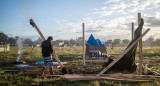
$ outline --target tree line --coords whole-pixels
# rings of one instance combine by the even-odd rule
[[[159,38],[155,39],[154,40],[153,36],[150,36],[147,40],[142,43],[146,46],[160,46],[160,39]]]
[[[118,39],[114,39],[112,40],[108,40],[105,42],[106,46],[127,46],[130,42],[130,40],[128,39],[122,39],[124,40]],[[160,46],[160,39],[159,38],[155,39],[151,36],[149,38],[144,41],[143,42],[143,46]]]
[[[10,45],[16,45],[17,40],[21,37],[15,36],[17,37],[9,37],[5,34],[2,32],[0,32],[0,44],[4,44],[2,45],[10,43]],[[116,38],[118,39],[115,39],[111,40],[111,39],[104,42],[105,45],[108,46],[127,46],[130,42],[130,40],[128,39],[123,39],[123,40]],[[149,38],[144,41],[143,40],[143,45],[146,46],[160,46],[160,39],[154,39],[151,35]],[[77,39],[72,39],[72,38],[69,40],[60,40],[58,41],[63,41],[65,45],[66,44],[79,46],[82,45],[82,37],[78,37]],[[26,38],[22,39],[23,43],[23,44],[32,45],[34,43],[38,43],[40,44],[43,40],[39,37],[38,39],[33,41],[29,38]]]
[[[0,44],[3,45],[8,44],[12,45],[16,45],[17,43],[17,41],[20,37],[19,36],[13,37],[9,37],[5,34],[2,32],[0,32]],[[29,38],[26,38],[22,39],[21,37],[21,41],[23,42],[23,44],[31,45],[35,42],[41,42],[42,41],[39,37],[37,40],[33,41]]]
[[[105,43],[106,46],[125,46],[129,44],[130,40],[128,39],[122,39],[124,40],[118,39],[114,39],[112,40],[107,40]]]

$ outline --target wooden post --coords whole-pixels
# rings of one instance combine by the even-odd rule
[[[134,38],[134,22],[132,22],[132,41]]]
[[[3,47],[4,49],[4,53],[6,51],[5,48],[5,42]]]
[[[143,58],[142,53],[142,39],[140,39],[139,44],[139,75],[142,75],[143,74],[142,69],[142,62]],[[141,20],[141,13],[138,13],[138,26],[140,24]],[[141,33],[142,35],[142,32]]]
[[[83,34],[83,64],[85,67],[85,24],[83,22],[82,24],[83,30],[82,28]]]
[[[43,40],[46,40],[42,33],[41,32],[38,27],[35,23],[32,18],[30,20],[28,20],[34,24],[34,26],[38,32],[40,36],[41,36]]]

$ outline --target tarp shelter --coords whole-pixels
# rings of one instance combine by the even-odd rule
[[[131,72],[136,70],[136,66],[137,67],[135,63],[136,50],[138,45],[138,41],[123,57],[110,68],[110,70],[117,70],[115,71],[121,70],[119,71],[126,70],[131,71]],[[127,47],[126,49],[134,43],[134,40],[135,42],[137,38],[141,36],[141,34],[144,23],[143,19],[141,19],[141,22],[137,28],[134,33],[134,35],[135,33],[134,38]],[[106,66],[108,66],[107,64]]]
[[[103,45],[99,39],[95,39],[93,35],[91,34],[86,44],[86,55],[90,56],[89,55],[89,51],[92,50],[98,50],[102,53],[105,53],[106,55],[107,52],[105,47],[104,44]]]

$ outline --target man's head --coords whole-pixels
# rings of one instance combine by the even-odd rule
[[[53,39],[52,35],[51,37],[50,35],[47,39],[47,40],[52,41]]]

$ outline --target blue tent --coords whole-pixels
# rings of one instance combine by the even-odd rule
[[[104,43],[103,45],[99,39],[96,39],[96,41],[99,47],[100,46],[104,46]]]
[[[91,33],[91,35],[88,40],[86,44],[93,46],[104,46],[104,43],[103,45],[99,39],[95,39],[93,35]]]
[[[93,35],[91,33],[91,35],[88,40],[86,44],[94,46],[97,46],[97,43]]]

